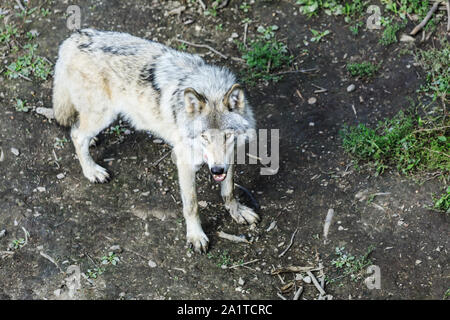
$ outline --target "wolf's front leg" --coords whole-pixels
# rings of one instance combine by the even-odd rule
[[[195,251],[199,253],[206,253],[208,246],[209,240],[205,233],[202,230],[200,218],[198,212],[198,207],[196,191],[195,175],[195,171],[194,167],[186,157],[185,158],[186,153],[178,152],[176,155],[176,159],[178,171],[182,202],[183,202],[183,213],[186,223],[186,234],[188,245],[194,248]]]
[[[226,209],[228,210],[231,216],[237,223],[244,224],[253,224],[257,223],[260,219],[258,215],[250,208],[246,206],[241,204],[235,199],[233,194],[234,188],[233,176],[234,172],[234,166],[235,165],[231,164],[228,170],[226,179],[221,183],[221,194],[225,204]]]

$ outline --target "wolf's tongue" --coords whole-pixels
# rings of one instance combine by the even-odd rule
[[[214,180],[220,182],[218,181],[223,181],[225,179],[226,175],[227,174],[221,174],[219,175],[213,175]]]

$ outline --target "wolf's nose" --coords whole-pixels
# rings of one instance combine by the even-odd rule
[[[224,168],[219,166],[215,166],[211,168],[211,173],[217,175],[223,174],[224,172]]]

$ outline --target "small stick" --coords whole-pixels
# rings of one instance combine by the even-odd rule
[[[298,300],[303,291],[303,287],[301,286],[295,293],[293,299],[294,300]]]
[[[298,89],[296,89],[296,92],[299,97],[304,101],[305,100],[304,97],[303,97]]]
[[[10,69],[9,66],[6,66],[6,68],[12,72],[16,73],[18,76],[28,81],[32,82],[33,81],[29,78],[25,76],[20,73],[15,71],[15,70]]]
[[[283,300],[287,300],[287,298],[286,298],[282,295],[279,293],[277,293],[277,296],[281,298]]]
[[[282,268],[274,270],[270,273],[273,275],[276,275],[280,273],[292,272],[296,273],[300,272],[317,271],[321,269],[319,268],[312,267],[296,266],[290,266],[288,267]]]
[[[328,90],[322,87],[316,85],[312,83],[310,84],[318,89],[320,90],[315,90],[314,93],[320,93],[328,91]]]
[[[40,251],[40,255],[45,258],[51,262],[59,269],[61,273],[65,273],[63,271],[55,261],[55,260],[48,255],[46,254],[42,251]]]
[[[433,14],[437,9],[440,3],[440,1],[436,1],[426,16],[421,23],[414,28],[410,33],[410,35],[414,36],[415,35],[427,24]]]
[[[176,39],[176,41],[189,45],[195,47],[204,48],[208,49],[214,53],[218,55],[224,59],[228,59],[229,58],[225,55],[216,50],[210,46],[209,45],[201,44],[196,44],[180,39]]]
[[[307,273],[310,277],[314,285],[317,289],[319,291],[320,295],[325,296],[326,294],[326,293],[322,288],[315,277],[312,273],[311,271],[307,271]]]
[[[310,69],[291,70],[291,71],[280,72],[272,75],[274,76],[286,74],[295,73],[309,73],[313,71],[317,71],[320,69],[316,68],[312,68]]]
[[[448,18],[447,27],[447,32],[450,32],[450,0],[448,0],[446,3],[447,14]]]
[[[218,232],[217,235],[221,238],[235,242],[247,243],[251,243],[244,237],[241,237],[234,235],[229,234],[222,231]]]
[[[248,27],[248,23],[245,23],[244,27],[244,31],[243,40],[244,46],[246,46],[246,42]]]
[[[334,209],[329,209],[326,217],[323,231],[323,235],[325,240],[327,239],[328,231],[329,233],[329,228],[331,224],[332,219],[334,215]]]
[[[171,155],[172,150],[169,151],[158,160],[152,164],[153,167],[157,167],[162,160],[164,160],[170,153]]]
[[[16,2],[19,7],[22,11],[25,11],[25,9],[21,2],[19,1],[21,0],[16,0]]]
[[[259,261],[259,259],[253,259],[255,260],[251,260],[251,261],[240,264],[236,264],[227,268],[227,269],[231,269],[243,266],[245,266],[252,263]]]
[[[297,232],[298,232],[298,227],[294,232],[291,237],[290,243],[286,249],[278,256],[280,258],[285,255],[285,254],[290,248],[293,244],[294,239]]]
[[[221,9],[227,6],[229,1],[230,0],[224,0],[224,2],[223,0],[219,6],[218,5],[216,9]]]
[[[202,0],[198,0],[198,1],[200,4],[203,10],[206,10],[206,6]]]

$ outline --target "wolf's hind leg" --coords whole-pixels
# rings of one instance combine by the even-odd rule
[[[72,140],[74,144],[77,155],[81,165],[84,176],[90,181],[94,183],[98,182],[103,183],[109,181],[109,174],[106,169],[96,164],[90,155],[89,151],[89,147],[92,140],[98,133],[111,123],[114,117],[111,115],[107,116],[104,114],[89,114],[89,116],[80,112],[79,121],[72,126],[71,133]]]
[[[226,179],[221,183],[221,195],[224,201],[226,209],[228,210],[231,216],[237,223],[242,224],[253,224],[257,223],[260,219],[258,215],[250,208],[246,206],[239,203],[234,197],[233,190],[234,192],[234,184],[233,180],[234,166],[235,165],[231,164],[228,170]]]

